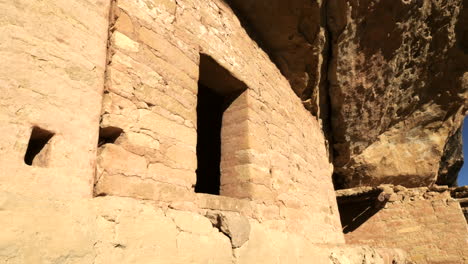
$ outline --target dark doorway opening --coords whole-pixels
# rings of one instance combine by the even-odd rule
[[[202,54],[200,56],[200,72],[198,86],[197,121],[197,171],[197,181],[194,192],[220,195],[221,167],[222,145],[223,137],[229,137],[227,133],[222,134],[224,114],[234,100],[248,88],[245,84],[237,79],[228,71],[221,66],[209,56]]]
[[[24,157],[24,161],[27,165],[32,166],[34,161],[38,156],[41,152],[46,152],[45,148],[50,139],[54,136],[54,133],[38,127],[33,127],[33,128],[26,152]],[[46,155],[43,155],[42,159],[47,159]]]
[[[199,84],[197,112],[198,117],[197,125],[198,129],[197,152],[198,165],[197,172],[197,182],[195,190],[197,192],[215,194],[219,194],[220,182],[220,170],[221,148],[221,133],[223,110],[223,98],[207,87],[202,84]]]

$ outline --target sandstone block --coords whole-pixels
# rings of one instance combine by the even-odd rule
[[[215,227],[219,229],[223,233],[230,238],[231,242],[233,248],[237,248],[241,247],[244,243],[248,241],[250,233],[250,224],[247,218],[239,213],[218,211],[208,211],[206,215]]]
[[[113,42],[116,47],[121,49],[125,51],[134,52],[138,52],[140,48],[139,47],[139,43],[133,40],[124,34],[118,31],[115,31],[113,35]]]
[[[105,170],[109,173],[123,174],[130,175],[140,175],[142,176],[146,175],[147,163],[145,158],[127,151],[122,147],[118,145],[112,144],[105,144],[100,151],[100,154],[98,158],[98,163],[101,169]]]

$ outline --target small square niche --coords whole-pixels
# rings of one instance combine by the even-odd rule
[[[50,156],[50,141],[54,134],[53,132],[43,129],[38,126],[33,127],[31,135],[29,140],[27,149],[24,158],[24,163],[30,166],[43,167],[48,167],[49,160]]]

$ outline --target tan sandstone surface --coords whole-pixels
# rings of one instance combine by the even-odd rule
[[[228,5],[222,2],[186,1],[176,4],[171,1],[158,2],[157,6],[150,5],[143,1],[117,1],[113,7],[106,86],[102,107],[101,129],[122,129],[121,133],[113,143],[104,144],[99,148],[97,162],[96,195],[114,195],[170,202],[193,204],[193,187],[196,183],[197,155],[197,82],[202,74],[204,56],[208,56],[247,86],[246,90],[235,100],[224,114],[222,136],[221,184],[220,195],[228,197],[251,200],[255,208],[253,215],[267,220],[278,228],[307,236],[311,241],[336,243],[343,242],[333,189],[330,179],[332,168],[318,123],[303,107],[286,80],[264,52],[251,41]]]
[[[3,137],[0,141],[0,185],[2,189],[17,192],[34,193],[39,196],[74,197],[90,197],[92,193],[93,174],[95,169],[96,145],[104,79],[109,1],[40,1],[16,0],[14,1],[0,1],[0,55],[2,62],[0,69],[0,82],[1,86],[0,101],[0,133]],[[43,161],[40,166],[29,166],[25,163],[24,158],[33,127],[39,127],[55,134],[49,141],[48,152],[42,154]]]
[[[131,198],[107,197],[61,201],[22,196],[0,192],[0,224],[2,228],[0,239],[0,261],[13,264],[38,263],[94,264],[117,263],[127,264],[164,263],[211,263],[215,264],[232,263],[316,263],[320,264],[369,263],[387,264],[396,263],[404,263],[405,254],[401,250],[375,249],[359,246],[329,245],[314,244],[303,237],[270,229],[258,222],[250,220],[251,229],[249,239],[243,246],[233,249],[229,238],[212,225],[209,219],[198,213],[161,207],[152,202],[139,201]]]
[[[357,188],[337,191],[337,198],[340,205],[340,212],[345,233],[346,242],[350,244],[364,244],[381,247],[399,247],[406,251],[410,260],[420,264],[432,263],[468,263],[468,225],[460,206],[460,201],[451,197],[451,190],[447,186],[429,188],[425,187],[408,189],[402,186],[382,185],[377,188]],[[379,206],[377,199],[369,199],[376,190],[380,193],[379,198],[385,197],[384,203]],[[358,200],[363,201],[367,197],[367,208],[352,202]],[[462,196],[463,187],[452,192]],[[354,208],[353,212],[346,209]]]
[[[240,263],[252,263],[261,259],[268,263],[284,257],[301,264],[303,258],[321,258],[329,264],[332,252],[334,258],[365,258],[369,254],[385,263],[390,261],[369,248],[344,248],[331,178],[332,167],[327,158],[321,132],[316,122],[302,106],[285,80],[263,52],[250,42],[229,8],[221,2],[187,1],[177,4],[173,1],[120,1],[111,7],[110,1],[60,1],[44,2],[23,0],[12,2],[2,2],[1,53],[6,62],[0,69],[2,84],[2,125],[0,186],[5,193],[1,212],[3,216],[1,243],[2,260],[12,263],[105,263],[111,258],[128,263],[160,262],[179,263],[233,263],[233,253],[228,234],[235,242]],[[196,161],[196,119],[195,113],[200,52],[212,57],[250,87],[240,98],[238,107],[233,103],[232,126],[225,130],[240,140],[224,142],[235,156],[226,156],[224,170],[244,189],[229,189],[229,181],[224,181],[223,193],[233,198],[194,193]],[[221,233],[199,208],[243,213],[240,221],[222,219],[228,227],[236,223],[252,223],[248,239],[237,231],[246,229],[231,227]],[[159,207],[174,208],[169,213],[132,199],[92,198],[94,182],[96,195],[115,195],[156,200]],[[339,249],[326,253],[311,243],[330,243]],[[46,145],[29,159],[31,150],[39,145],[38,140]],[[113,143],[107,141],[120,128],[121,134]],[[111,36],[107,37],[109,12],[111,16]],[[257,252],[262,250],[265,255],[258,259]]]
[[[453,182],[453,174],[460,165],[459,126],[466,107],[467,88],[465,27],[466,13],[461,0],[381,1],[331,0],[327,1],[145,0],[0,0],[0,183],[0,262],[17,264],[126,263],[273,263],[376,264],[435,263],[461,263],[467,259],[462,247],[468,237],[460,205],[445,192],[407,191],[418,195],[377,196],[380,212],[354,232],[344,235],[332,178],[334,172],[337,187],[372,185],[361,190],[375,195],[376,185],[383,182],[414,186]],[[201,160],[210,155],[199,150],[202,131],[216,125],[199,121],[207,114],[200,106],[218,101],[219,130],[219,162],[217,185],[201,187],[203,173]],[[404,239],[408,233],[430,244],[412,249],[414,241]],[[403,234],[394,239],[386,238],[388,232]],[[202,100],[209,89],[213,97]],[[399,217],[398,225],[388,223]]]
[[[451,190],[451,196],[457,200],[459,202],[462,209],[464,215],[468,223],[468,186],[463,186],[459,187],[453,188]]]

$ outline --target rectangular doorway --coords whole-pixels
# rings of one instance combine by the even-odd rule
[[[247,87],[243,82],[234,77],[231,73],[221,66],[214,59],[201,53],[200,58],[200,69],[198,87],[197,120],[197,172],[197,181],[194,192],[220,195],[220,187],[222,184],[222,179],[221,175],[223,172],[222,163],[222,157],[227,157],[231,155],[227,151],[233,151],[233,147],[226,147],[229,143],[226,144],[227,140],[239,134],[238,130],[232,128],[232,123],[229,130],[223,130],[227,120],[235,120],[236,110],[231,107],[234,105],[238,105],[240,100],[245,100]]]

